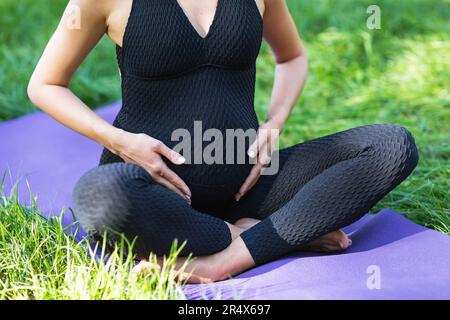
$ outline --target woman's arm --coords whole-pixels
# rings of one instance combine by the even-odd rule
[[[253,168],[250,174],[235,197],[237,201],[254,186],[260,176],[263,165],[269,162],[274,141],[270,137],[271,130],[280,131],[282,130],[296,102],[302,91],[307,78],[308,62],[305,49],[300,38],[293,19],[284,0],[265,0],[264,21],[264,37],[271,48],[276,61],[275,76],[269,110],[266,122],[260,128],[258,134],[258,138],[248,151],[250,157],[258,157],[258,161]]]
[[[291,111],[300,95],[306,81],[308,68],[308,62],[305,49],[301,40],[293,19],[284,0],[266,0],[266,9],[264,17],[264,36],[272,50],[276,62],[275,77],[269,111],[268,117],[267,121],[277,123],[281,131],[289,116]]]
[[[69,84],[75,71],[103,36],[106,30],[105,18],[107,9],[100,5],[103,1],[91,1],[91,10],[83,10],[88,1],[83,1],[71,1],[65,12],[55,32],[49,42],[31,77],[28,88],[28,94],[31,101],[42,110],[66,126],[106,146],[113,151],[117,152],[114,137],[119,134],[116,130],[93,112],[76,96],[68,88]],[[75,28],[75,8],[81,8],[80,15],[79,29]]]
[[[161,142],[143,134],[133,134],[114,127],[105,121],[89,108],[68,88],[73,75],[80,65],[106,32],[108,27],[107,21],[115,1],[101,0],[71,0],[55,32],[51,38],[30,80],[28,88],[28,94],[32,102],[41,109],[62,124],[99,143],[128,162],[139,164],[147,170],[155,180],[166,186],[184,197],[190,197],[190,191],[186,184],[172,171],[167,168],[160,155],[164,156],[176,164],[183,164],[183,158],[177,153],[169,149]],[[78,24],[75,20],[78,16],[81,19]]]

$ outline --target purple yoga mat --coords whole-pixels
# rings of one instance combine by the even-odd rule
[[[188,285],[183,288],[189,299],[231,299],[235,298],[248,299],[450,299],[450,237],[417,225],[392,210],[386,209],[375,215],[368,215],[344,230],[350,234],[353,241],[352,247],[343,254],[311,254],[297,253],[248,271],[230,280],[208,285]],[[45,114],[35,113],[18,119],[0,124],[0,174],[9,169],[5,182],[4,191],[8,195],[13,184],[19,179],[18,193],[22,203],[30,203],[27,180],[44,215],[48,216],[59,215],[62,209],[71,207],[71,194],[74,184],[84,172],[97,165],[101,150],[99,145],[62,126]],[[120,107],[120,102],[97,111],[102,117],[111,122]],[[72,215],[65,213],[64,224],[69,225],[73,223]],[[81,238],[84,233],[78,233],[76,238]]]
[[[18,191],[19,198],[24,205],[31,202],[27,181],[43,214],[48,217],[60,214],[63,208],[70,209],[72,202],[71,195],[73,187],[82,174],[97,165],[100,158],[101,148],[97,143],[63,126],[44,113],[38,112],[17,119],[0,124],[0,137],[1,141],[0,156],[0,175],[7,173],[4,189],[4,193],[8,194],[12,186],[19,180]],[[98,110],[98,114],[106,120],[112,122],[122,103],[117,102],[111,105]],[[73,222],[72,215],[68,211],[63,217],[64,224],[69,227]],[[76,234],[79,240],[86,234],[82,231]]]
[[[298,253],[245,272],[234,279],[208,285],[189,285],[184,288],[185,293],[189,299],[282,299],[450,299],[450,275],[449,271],[450,255],[450,237],[435,231],[427,229],[416,224],[392,210],[384,209],[376,215],[367,215],[356,223],[344,229],[351,237],[353,244],[344,254],[312,254]]]

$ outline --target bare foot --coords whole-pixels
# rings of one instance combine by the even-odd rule
[[[332,252],[341,251],[347,249],[352,243],[352,242],[345,233],[340,230],[337,230],[312,241],[306,245],[300,248],[305,251],[320,252]],[[240,233],[251,228],[256,224],[261,221],[256,219],[250,218],[243,218],[238,220],[234,224],[234,226],[242,230],[238,233]]]
[[[162,264],[162,260],[159,256],[157,263],[149,261],[146,259],[141,259],[137,265],[132,269],[130,275],[132,280],[136,280],[138,276],[144,274],[144,273],[159,272],[161,269],[163,262]]]
[[[226,256],[234,256],[234,252],[244,252],[244,261],[252,260],[251,255],[245,256],[246,246],[240,241],[235,242],[241,233],[258,223],[260,220],[248,218],[244,218],[239,220],[234,224],[227,223],[233,240],[231,245],[223,251],[207,256],[192,257],[188,259],[187,257],[177,257],[174,268],[178,273],[177,278],[188,283],[207,283],[222,280],[227,273],[223,271],[224,265],[227,261]],[[163,257],[159,256],[153,261],[148,261],[148,259],[140,258],[140,262],[132,269],[131,274],[132,279],[135,280],[140,275],[157,271],[162,269],[165,262]]]
[[[213,255],[197,257],[193,258],[186,262],[187,259],[183,257],[177,259],[177,267],[180,267],[182,271],[178,276],[178,280],[182,281],[186,281],[188,283],[208,283],[220,280],[218,276],[218,272],[220,267],[220,263],[217,255],[213,253]]]
[[[245,270],[254,266],[254,261],[241,238],[236,238],[227,248],[220,252],[207,256],[202,256],[188,259],[187,257],[178,257],[174,268],[177,273],[176,278],[187,283],[208,283],[223,280],[240,273]],[[158,256],[157,263],[141,260],[139,264],[133,268],[131,275],[132,279],[136,279],[138,275],[159,270],[163,267],[164,259]]]
[[[184,270],[179,279],[184,280],[188,283],[207,283],[225,280],[244,271],[254,266],[255,264],[245,244],[239,236],[225,249],[223,251],[207,256],[198,257],[188,262],[184,266]],[[182,263],[183,259],[182,259],[176,263]]]
[[[175,269],[178,273],[177,278],[188,283],[207,283],[222,280],[239,273],[253,266],[254,262],[239,234],[257,224],[260,220],[248,218],[244,218],[235,222],[234,225],[229,224],[233,239],[232,243],[229,247],[222,251],[211,255],[192,258],[182,257],[178,257],[176,261]],[[333,252],[347,249],[352,243],[345,233],[340,230],[337,230],[312,241],[299,249],[304,251],[323,252]],[[163,267],[164,261],[163,257],[158,257],[156,261],[150,262],[144,259],[132,270],[131,277],[135,278],[140,274],[159,270]]]
[[[341,230],[336,231],[332,232],[312,241],[306,245],[299,249],[305,251],[320,252],[332,252],[341,251],[347,249],[352,243],[351,239]]]

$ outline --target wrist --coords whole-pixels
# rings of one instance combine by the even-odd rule
[[[115,154],[118,155],[122,153],[126,146],[126,137],[131,134],[122,129],[114,127],[111,127],[103,136],[103,138],[101,144],[110,151]]]
[[[271,128],[277,129],[280,131],[282,131],[285,125],[286,120],[275,117],[269,117],[266,122],[267,125]]]

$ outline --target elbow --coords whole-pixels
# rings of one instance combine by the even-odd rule
[[[308,57],[305,49],[301,50],[296,50],[296,51],[289,54],[281,55],[275,55],[275,60],[276,64],[283,64],[295,61],[302,64],[306,66],[308,66]]]
[[[296,64],[298,67],[299,72],[302,72],[305,76],[305,81],[307,77],[309,70],[309,62],[308,57],[306,53],[306,51],[302,51],[294,60],[298,61],[297,62]]]
[[[308,58],[305,52],[303,52],[298,54],[290,56],[290,57],[285,59],[281,59],[276,61],[277,65],[289,65],[289,69],[291,70],[295,70],[298,72],[305,74],[305,78],[307,76],[309,69],[309,63]]]
[[[31,78],[28,84],[27,89],[27,94],[30,101],[35,105],[39,104],[38,103],[39,89],[39,84]]]
[[[40,94],[42,91],[42,84],[32,78],[31,78],[29,82],[28,83],[27,92],[28,98],[34,105],[39,107]]]
[[[307,78],[309,73],[309,62],[308,57],[305,52],[305,54],[303,56],[303,60],[305,72],[305,78]]]
[[[301,62],[298,62],[303,65],[307,70],[309,65],[308,55],[305,48],[303,46],[302,48],[297,54],[294,58]]]

